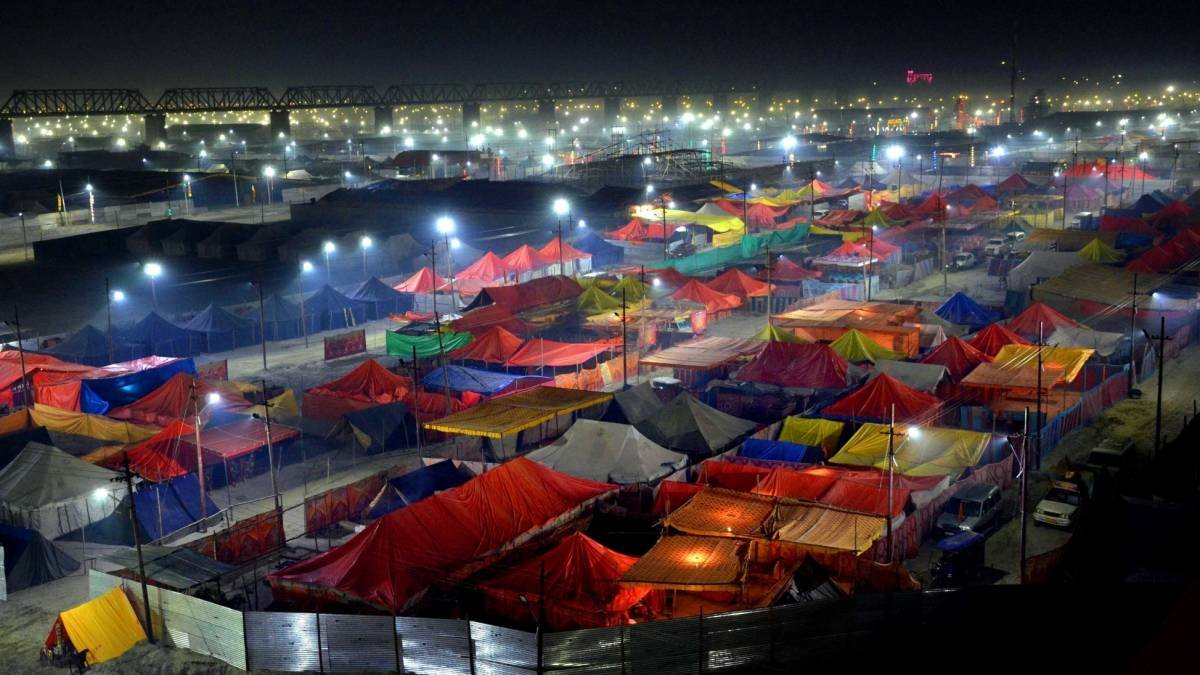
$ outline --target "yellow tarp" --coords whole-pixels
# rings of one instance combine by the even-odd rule
[[[158,432],[159,428],[148,426],[141,426],[100,416],[62,410],[38,403],[29,414],[35,424],[53,431],[88,437],[94,439],[127,444],[136,443],[146,440]]]
[[[742,188],[735,186],[723,181],[717,180],[712,180],[709,184],[718,189],[731,194],[741,192]]]
[[[602,403],[612,398],[612,394],[554,387],[538,387],[520,393],[487,401],[474,407],[425,424],[424,428],[447,433],[494,438],[501,438],[554,419],[557,415],[566,414]]]
[[[277,421],[284,423],[299,420],[300,412],[293,389],[285,389],[283,393],[276,397],[269,400],[272,422]],[[265,411],[263,405],[255,405],[250,407],[231,409],[230,411],[238,414],[263,416]]]
[[[814,225],[809,230],[810,234],[815,235],[833,235],[840,236],[844,242],[853,242],[859,240],[864,236],[860,228],[843,231],[830,229]]]
[[[977,465],[992,437],[987,433],[937,427],[909,427],[897,424],[895,443],[896,470],[905,475],[914,476],[956,476],[965,469]],[[866,423],[850,438],[837,454],[830,458],[830,463],[860,466],[868,466],[887,470],[888,425]]]
[[[124,451],[127,446],[123,445],[108,445],[102,446],[79,458],[91,464],[97,465],[107,459]]]
[[[610,294],[619,301],[621,297],[622,291],[624,291],[627,305],[641,300],[645,297],[649,288],[648,284],[642,283],[636,276],[631,275],[623,277],[611,289]]]
[[[775,536],[778,540],[798,545],[832,550],[851,551],[858,555],[869,548],[876,540],[883,536],[887,521],[881,517],[834,509],[817,505],[781,503],[778,510],[778,527]]]
[[[118,586],[91,601],[60,613],[59,617],[73,646],[78,651],[88,650],[88,665],[102,663],[120,656],[146,637],[143,629],[124,590]]]
[[[1089,348],[1046,346],[1042,348],[1042,361],[1044,365],[1062,369],[1064,373],[1062,379],[1066,383],[1073,382],[1096,350]],[[1038,347],[1034,345],[1022,345],[1010,344],[1002,347],[995,357],[993,362],[998,366],[1012,364],[1021,368],[1033,364],[1036,368]]]
[[[7,434],[22,430],[31,426],[31,423],[28,411],[24,410],[0,417],[0,435]]]
[[[814,340],[807,340],[796,334],[768,324],[752,336],[756,339],[768,341],[801,344],[816,341]]]
[[[879,209],[873,209],[866,217],[863,222],[866,227],[877,227],[886,228],[895,225],[899,221],[894,221],[890,219]]]
[[[815,419],[793,416],[785,418],[778,440],[787,442],[822,448],[827,456],[831,455],[836,451],[844,426],[844,422],[822,419]]]
[[[829,344],[832,349],[848,361],[853,362],[884,360],[895,360],[905,358],[905,354],[887,349],[873,340],[854,329],[851,329]]]
[[[697,225],[705,227],[716,233],[722,233],[734,231],[745,231],[745,226],[742,220],[733,215],[723,214],[712,214],[673,209],[666,209],[665,213],[668,226],[691,225]],[[641,206],[635,212],[634,216],[647,222],[662,223],[664,211],[650,206]]]
[[[1096,238],[1077,252],[1079,256],[1090,262],[1097,263],[1109,263],[1118,262],[1124,259],[1124,254],[1116,249],[1097,238]]]

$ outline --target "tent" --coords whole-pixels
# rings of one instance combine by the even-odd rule
[[[797,264],[784,256],[780,256],[772,267],[769,276],[772,282],[790,282],[801,281],[805,279],[817,278],[823,274],[819,271],[807,269]]]
[[[402,330],[386,331],[385,336],[386,351],[388,355],[395,356],[401,361],[410,362],[414,356],[418,359],[425,359],[440,355],[443,351],[448,353],[468,345],[474,337],[468,332],[448,332],[413,335]]]
[[[764,297],[774,290],[774,286],[753,278],[736,268],[730,268],[729,270],[706,283],[708,287],[718,292],[743,298]]]
[[[873,362],[878,359],[899,359],[904,358],[905,354],[886,349],[870,338],[855,329],[850,329],[828,345],[831,349],[850,362]]]
[[[85,462],[54,447],[31,441],[0,473],[0,522],[40,532],[50,540],[76,530],[89,523],[103,518],[113,511],[125,492],[124,486],[116,482],[121,474]]]
[[[117,658],[146,638],[143,628],[122,586],[118,585],[95,599],[59,613],[45,641],[45,649],[51,649],[58,645],[61,633],[68,640],[76,653],[87,653],[86,664],[91,666]]]
[[[976,333],[967,341],[971,346],[990,357],[994,357],[1005,344],[1030,344],[1024,338],[998,323],[992,323]]]
[[[997,184],[996,189],[997,193],[1022,193],[1027,192],[1037,186],[1022,175],[1014,173],[1002,181]]]
[[[1098,354],[1104,357],[1109,357],[1113,354],[1128,335],[1122,333],[1093,330],[1085,326],[1072,327],[1066,326],[1059,326],[1050,335],[1045,338],[1045,344],[1094,349]]]
[[[238,347],[256,343],[256,339],[259,329],[255,326],[256,322],[239,317],[222,308],[210,303],[206,308],[191,318],[183,327],[199,336],[202,342],[203,350],[207,352],[216,352],[232,350]]]
[[[363,303],[366,307],[366,315],[368,319],[379,319],[386,318],[389,314],[405,312],[412,307],[412,298],[389,286],[376,277],[372,277],[357,286],[346,296],[350,299]]]
[[[749,438],[745,441],[739,451],[739,456],[753,459],[799,463],[820,463],[825,461],[825,452],[819,447],[793,443],[785,441]]]
[[[287,300],[277,292],[266,298],[262,306],[264,322],[263,333],[268,340],[277,341],[300,337],[306,332],[314,332],[314,316],[304,311],[304,318],[307,328],[302,327],[301,321],[302,313],[299,305]]]
[[[201,351],[204,344],[203,337],[192,331],[176,325],[153,311],[131,327],[118,331],[121,339],[138,347],[143,353],[163,356],[182,357],[193,356]]]
[[[196,473],[182,475],[164,483],[145,483],[134,493],[134,501],[136,505],[138,522],[153,541],[182,530],[202,520],[199,483]],[[211,517],[221,512],[209,494],[205,492],[203,513],[205,517]]]
[[[866,419],[879,420],[889,420],[894,407],[896,421],[921,420],[935,417],[941,406],[940,400],[935,396],[921,392],[886,374],[882,374],[867,383],[861,388],[841,398],[823,409],[822,414],[833,417],[860,420]]]
[[[1010,319],[1007,325],[1007,329],[1018,335],[1031,339],[1036,339],[1039,334],[1039,325],[1041,328],[1043,337],[1048,335],[1058,328],[1063,327],[1073,328],[1081,325],[1042,302],[1034,302],[1014,318]]]
[[[455,392],[472,392],[487,396],[495,396],[508,391],[514,391],[550,381],[550,378],[520,375],[514,375],[453,365],[437,368],[424,375],[421,382],[427,390],[439,391],[448,385],[449,389]]]
[[[735,309],[743,304],[743,299],[735,295],[727,294],[716,291],[696,279],[691,279],[672,294],[671,298],[678,301],[687,301],[704,306],[708,312],[713,313]]]
[[[9,593],[46,583],[73,574],[79,569],[80,563],[48,540],[38,531],[0,524],[0,546],[3,550],[4,582]]]
[[[994,312],[985,308],[964,293],[960,291],[955,293],[934,312],[940,317],[952,323],[976,328],[984,326],[998,320],[998,315]]]
[[[867,381],[886,374],[911,387],[916,390],[932,394],[937,392],[940,386],[949,380],[948,369],[942,365],[888,360],[880,360],[875,363]]]
[[[78,408],[81,412],[92,414],[106,414],[110,409],[131,404],[154,391],[174,376],[181,373],[195,376],[196,368],[192,359],[168,358],[156,356],[150,356],[132,361],[109,365],[94,371],[79,381]],[[63,387],[69,387],[69,383],[63,383]]]
[[[449,576],[478,568],[483,562],[537,535],[553,530],[574,518],[587,504],[613,490],[611,485],[570,477],[523,458],[517,458],[450,490],[432,496],[376,520],[344,544],[268,575],[275,598],[294,597],[310,602],[315,599],[345,603],[360,603],[393,613],[402,613],[421,600],[432,585],[444,583]]]
[[[519,318],[508,307],[496,304],[476,308],[465,313],[463,317],[452,321],[450,325],[451,329],[458,332],[481,333],[494,328],[501,328],[510,334],[524,334],[531,330],[531,326]]]
[[[638,430],[663,447],[688,453],[697,456],[708,456],[720,452],[733,445],[752,432],[757,426],[754,422],[729,415],[705,404],[689,393],[681,393],[663,407],[659,413],[637,425]]]
[[[626,424],[638,425],[659,413],[665,405],[649,382],[643,382],[624,391],[618,391],[614,393],[612,401],[608,404],[601,417],[602,421]]]
[[[337,420],[347,412],[382,404],[403,401],[414,388],[410,378],[394,374],[373,359],[369,359],[344,376],[307,390],[302,403],[303,415],[331,421]]]
[[[523,345],[523,340],[510,332],[502,326],[497,325],[485,329],[478,333],[472,341],[448,354],[448,358],[454,360],[480,361],[485,363],[500,364],[505,363]]]
[[[578,366],[606,352],[614,351],[619,346],[603,339],[586,343],[571,343],[559,342],[539,337],[528,341],[509,358],[505,365],[515,367],[553,367]]]
[[[505,280],[510,272],[503,259],[492,252],[488,251],[471,265],[455,274],[456,280],[473,280],[485,283],[492,283]]]
[[[622,625],[634,622],[630,611],[652,591],[644,586],[619,584],[619,580],[637,561],[636,557],[621,554],[604,546],[580,532],[574,532],[559,540],[553,547],[541,554],[524,560],[479,583],[488,610],[519,624],[528,624],[531,620],[530,607],[539,607],[544,616],[546,630],[560,631]]]
[[[351,434],[360,447],[369,452],[380,452],[408,447],[416,438],[416,421],[405,402],[397,401],[352,411],[345,413],[336,427],[330,432],[329,436],[339,436],[345,433]]]
[[[316,331],[335,330],[356,325],[366,320],[367,312],[366,303],[350,299],[327,284],[302,301],[306,318],[312,316],[311,324]]]
[[[392,479],[384,486],[369,506],[368,517],[374,519],[401,508],[412,505],[437,493],[455,488],[475,477],[474,473],[464,465],[457,465],[451,460],[441,460],[420,467]]]
[[[140,348],[114,335],[112,341],[112,351],[110,359],[108,334],[89,324],[84,326],[56,345],[48,349],[46,353],[70,362],[94,366],[101,366],[113,362],[129,360],[143,355]]]
[[[1033,251],[1025,260],[1008,272],[1007,279],[1007,288],[1011,290],[1023,291],[1041,280],[1048,279],[1074,267],[1084,264],[1085,260],[1076,252],[1042,251]]]
[[[579,419],[554,443],[525,455],[530,459],[557,471],[588,480],[621,484],[648,483],[654,482],[684,467],[687,463],[687,455],[670,451],[656,444],[630,425],[584,419]]]
[[[1077,254],[1086,261],[1094,263],[1114,263],[1122,261],[1125,258],[1123,253],[1105,243],[1098,238],[1095,238],[1088,244],[1078,251]]]
[[[572,244],[579,250],[591,254],[593,268],[602,268],[620,264],[624,256],[624,249],[609,243],[596,233],[589,231]]]
[[[622,277],[612,289],[610,293],[614,299],[620,300],[623,291],[625,294],[625,300],[626,304],[635,303],[640,301],[646,297],[649,289],[647,285],[643,283],[635,275],[627,275]]]
[[[550,276],[507,286],[485,287],[465,309],[469,311],[495,304],[502,306],[510,312],[517,313],[556,303],[571,301],[583,293],[583,288],[573,279],[563,276]]]
[[[950,476],[953,480],[965,470],[976,466],[992,442],[992,435],[988,433],[929,426],[898,428],[893,446],[896,471],[906,476]],[[834,464],[869,466],[886,471],[889,439],[887,424],[865,423],[854,434],[829,461]]]
[[[508,271],[516,276],[519,281],[527,281],[532,278],[548,272],[547,268],[557,263],[557,259],[551,260],[544,257],[535,249],[526,244],[516,249],[503,258],[503,264]]]
[[[47,445],[54,445],[49,432],[45,427],[37,426],[29,426],[33,423],[23,411],[0,419],[0,421],[7,422],[11,419],[20,423],[15,429],[6,433],[0,434],[0,470],[9,465],[12,461],[25,447],[30,442],[38,442]]]
[[[767,341],[774,341],[798,344],[816,341],[813,339],[807,340],[799,335],[791,331],[781,329],[769,323],[752,336],[752,338]]]
[[[592,267],[592,254],[582,251],[563,241],[559,237],[555,237],[535,252],[544,260],[549,262],[554,268],[553,272],[560,274],[573,275],[590,271]],[[561,260],[562,269],[558,268]]]
[[[751,491],[756,494],[814,502],[846,511],[894,518],[901,517],[915,492],[926,502],[945,490],[949,481],[944,477],[934,475],[915,477],[898,474],[891,478],[892,488],[889,492],[889,474],[874,468],[856,469],[831,465],[799,468],[779,466],[771,470]]]
[[[955,382],[960,380],[980,363],[992,361],[992,357],[956,336],[951,336],[922,358],[920,362],[926,364],[935,364],[945,367],[951,380]]]
[[[127,405],[110,409],[106,415],[115,419],[127,420],[141,424],[164,426],[174,420],[195,418],[197,406],[205,417],[218,410],[249,407],[250,403],[237,386],[227,382],[202,380],[190,373],[178,372],[164,383],[145,396]],[[210,394],[220,398],[214,402],[209,401]]]
[[[169,546],[142,545],[142,557],[146,580],[154,585],[177,591],[184,591],[217,579],[234,570],[235,566],[226,564],[184,546],[173,547]],[[136,550],[118,549],[106,556],[107,562],[124,567],[115,574],[134,580],[141,578]]]
[[[591,285],[577,298],[577,306],[579,311],[587,315],[593,315],[622,309],[622,301],[603,291],[599,286]],[[628,310],[633,302],[627,295],[625,305]]]
[[[848,362],[828,345],[822,343],[800,344],[771,340],[752,360],[740,368],[732,377],[737,380],[766,383],[786,387],[797,387],[817,389],[840,389],[848,386]]]
[[[191,438],[195,431],[194,427],[177,419],[169,423],[153,436],[122,452],[114,453],[101,459],[98,463],[116,470],[122,469],[127,461],[131,471],[149,481],[158,482],[165,481],[185,475],[188,470],[178,461],[183,451],[184,436]]]
[[[437,289],[446,285],[446,280],[437,274],[436,275],[430,267],[426,266],[421,268],[410,276],[404,281],[398,284],[393,287],[395,291],[403,293],[421,293],[425,294],[432,293]]]
[[[832,454],[836,449],[841,437],[845,424],[840,421],[817,418],[808,418],[796,416],[790,416],[785,419],[779,435],[779,440],[792,443],[821,448],[827,456]]]
[[[694,279],[681,273],[673,267],[665,267],[651,271],[647,273],[654,287],[667,291],[682,288]]]

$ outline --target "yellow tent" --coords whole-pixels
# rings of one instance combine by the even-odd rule
[[[1047,346],[1042,348],[1042,361],[1044,365],[1063,369],[1064,373],[1062,379],[1065,383],[1073,382],[1096,350],[1091,348]],[[1009,344],[1002,347],[993,360],[995,366],[1014,365],[1020,367],[1032,365],[1036,366],[1038,347],[1034,345],[1023,345]]]
[[[299,408],[293,389],[285,389],[281,394],[269,400],[271,417],[273,422],[277,421],[285,424],[298,421],[301,417]],[[233,409],[230,412],[251,416],[256,414],[262,417],[265,412],[264,406],[260,404],[243,408]]]
[[[835,230],[815,225],[810,228],[809,233],[813,235],[834,235],[841,236],[843,241],[849,242],[853,242],[861,239],[864,235],[860,227],[850,230]]]
[[[1124,259],[1124,254],[1116,249],[1103,242],[1099,238],[1095,238],[1088,244],[1078,251],[1079,256],[1090,262],[1097,263],[1110,263],[1119,262]]]
[[[896,431],[895,450],[896,470],[908,476],[956,476],[965,469],[977,465],[992,437],[987,433],[937,427],[905,427],[898,425]],[[830,463],[871,467],[887,469],[888,425],[866,423],[850,438],[837,454],[829,459]]]
[[[645,298],[649,285],[642,283],[636,276],[628,275],[621,278],[611,289],[610,293],[615,299],[620,300],[622,291],[625,291],[625,296],[626,304],[634,303]]]
[[[830,343],[830,347],[848,361],[854,362],[903,359],[905,355],[885,348],[873,340],[854,329],[851,329]]]
[[[90,601],[60,613],[51,630],[46,642],[48,648],[57,644],[60,626],[77,652],[87,651],[87,665],[95,665],[118,657],[147,637],[123,588],[119,586]]]
[[[577,306],[580,311],[586,314],[596,314],[621,308],[621,301],[607,294],[598,287],[590,285],[577,299]],[[627,308],[631,301],[627,298],[626,303]]]
[[[840,439],[844,426],[844,422],[822,419],[806,418],[795,416],[785,418],[778,440],[787,442],[822,448],[827,456],[833,454]]]
[[[887,228],[895,225],[899,221],[894,221],[889,218],[878,208],[871,211],[866,217],[863,222],[866,227],[876,227]]]
[[[425,424],[424,428],[447,433],[498,439],[552,420],[557,416],[566,414],[600,404],[612,398],[612,393],[594,392],[545,386],[531,389],[515,394],[492,399],[479,405]]]

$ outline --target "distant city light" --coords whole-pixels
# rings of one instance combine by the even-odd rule
[[[301,262],[301,271],[304,273],[311,272],[314,268],[313,264],[309,260],[305,260]]]
[[[373,241],[371,237],[364,234],[360,239],[360,246],[364,249],[370,249],[373,245]]]
[[[112,300],[115,302],[123,302],[126,296],[123,291],[119,290],[112,290]]]

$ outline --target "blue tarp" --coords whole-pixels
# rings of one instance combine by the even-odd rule
[[[411,296],[397,291],[375,277],[371,277],[351,291],[347,297],[352,300],[356,300],[365,303],[369,319],[380,319],[385,318],[392,313],[400,313],[412,308],[413,301]]]
[[[192,331],[201,336],[204,351],[210,352],[225,351],[258,342],[255,338],[258,332],[255,321],[244,319],[214,304],[210,304],[185,324],[182,328]]]
[[[960,290],[953,295],[935,311],[936,315],[954,324],[973,327],[983,327],[995,321],[999,318],[994,312],[983,307]]]
[[[594,232],[589,231],[581,237],[569,243],[576,248],[592,255],[592,269],[620,264],[623,260],[624,248],[611,244]]]
[[[0,524],[0,544],[4,551],[4,569],[7,591],[10,593],[52,581],[74,573],[79,569],[80,563],[60,549],[36,531]]]
[[[299,305],[288,301],[278,294],[274,294],[264,300],[263,307],[263,315],[265,323],[264,333],[267,339],[273,341],[290,339],[299,337],[303,334],[301,330],[301,310]],[[314,332],[314,317],[306,313],[305,319],[310,332]]]
[[[190,473],[162,484],[144,483],[134,496],[138,520],[144,530],[155,540],[184,528],[201,518],[199,486],[196,474]],[[206,515],[211,516],[220,511],[210,496],[205,494]]]
[[[423,377],[422,382],[426,389],[433,391],[439,391],[445,387],[447,377],[449,382],[449,388],[457,392],[469,391],[490,396],[505,390],[519,380],[534,379],[524,375],[513,375],[454,365],[446,366],[446,378],[443,377],[443,368],[437,368]],[[535,378],[549,381],[552,378]]]
[[[306,317],[312,315],[312,326],[318,330],[329,330],[338,329],[357,324],[366,320],[366,303],[352,300],[327,284],[304,300],[304,309]]]
[[[45,352],[66,361],[92,366],[102,366],[111,363],[131,360],[144,355],[140,348],[129,343],[114,335],[112,357],[109,359],[108,338],[106,333],[91,325],[86,325],[61,342]]]
[[[458,487],[475,476],[467,467],[455,466],[450,459],[422,467],[393,479],[385,486],[384,491],[376,500],[369,513],[369,517],[378,518],[392,511],[417,502],[438,492]]]
[[[1154,235],[1131,232],[1119,232],[1114,244],[1114,248],[1125,250],[1148,247],[1153,243]]]
[[[825,458],[824,452],[820,447],[816,447],[776,440],[752,439],[745,440],[738,456],[755,459],[803,463],[819,463],[824,462]]]
[[[192,358],[184,358],[156,367],[116,377],[86,380],[81,381],[81,393],[80,400],[81,412],[102,415],[108,412],[110,408],[123,406],[134,402],[158,388],[175,374],[181,372],[196,374],[196,368]]]
[[[199,353],[203,344],[202,336],[172,323],[155,312],[151,313],[131,327],[122,330],[119,334],[122,339],[132,344],[140,346],[145,354],[182,357],[193,356]]]

